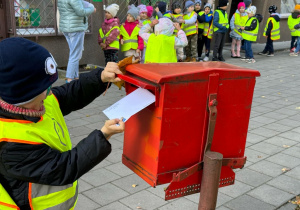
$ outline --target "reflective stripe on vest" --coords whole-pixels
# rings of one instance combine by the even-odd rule
[[[198,29],[204,29],[204,23],[199,23],[198,21]],[[204,11],[201,11],[198,13],[200,17],[202,15],[204,14]]]
[[[148,47],[146,48],[145,59],[145,63],[176,63],[177,59],[175,47],[175,37],[174,35],[169,37],[170,36],[163,35],[161,34],[156,36],[155,34],[151,34],[148,40]]]
[[[219,15],[219,24],[223,25],[221,26],[226,26],[227,30],[229,28],[227,11],[226,13],[225,11],[225,17],[223,14],[220,10],[216,10],[215,13],[217,12]],[[218,31],[219,29],[218,27],[214,26],[214,32]]]
[[[288,25],[291,32],[291,36],[300,36],[300,29],[295,29],[294,26],[300,23],[300,17],[296,19],[292,18],[292,15],[290,15],[288,19]]]
[[[235,17],[234,27],[234,31],[241,36],[243,34],[237,30],[239,29],[241,29],[239,28],[244,27],[248,19],[248,18],[247,14],[246,16],[241,16],[241,14],[235,13],[234,17]]]
[[[207,38],[208,37],[210,39],[212,39],[214,31],[214,29],[213,22],[212,22],[209,29],[208,34]]]
[[[204,25],[204,29],[203,34],[204,36],[208,36],[210,28],[212,24],[212,22],[211,20],[211,25],[209,22],[205,22]],[[208,14],[209,17],[213,15],[212,14]]]
[[[45,113],[39,122],[35,123],[23,120],[12,120],[0,119],[0,141],[15,142],[29,144],[44,144],[63,153],[72,149],[72,145],[67,127],[62,114],[57,100],[53,94],[44,99],[44,104],[46,111]],[[78,195],[77,182],[76,180],[73,184],[62,186],[52,186],[33,183],[29,183],[28,197],[32,210],[40,210],[45,209],[58,210],[73,209],[76,203]],[[0,195],[0,202],[7,202],[7,200],[1,200],[3,197]]]
[[[140,28],[137,26],[135,27],[130,36],[128,34],[126,30],[123,25],[120,28],[120,32],[123,37],[123,41],[124,40],[122,47],[121,45],[121,51],[127,51],[131,49],[135,50],[138,49],[138,36]]]
[[[271,33],[271,40],[279,40],[280,38],[280,23],[276,21],[273,17],[270,17],[268,20],[264,30],[263,36],[266,36],[266,34],[270,20],[272,22],[273,26],[273,27],[270,33]]]
[[[256,19],[257,21],[257,27],[252,31],[248,31],[244,30],[242,31],[242,35],[243,39],[250,41],[256,41],[257,39],[257,37],[259,29],[259,23],[257,19],[258,18],[252,17],[250,18],[249,18],[245,26],[246,27],[251,25],[253,19]]]
[[[183,24],[183,28],[182,26],[184,32],[186,33],[186,36],[189,36],[197,33],[197,30],[196,23],[192,23],[194,24]],[[194,11],[192,12],[191,13],[189,17],[186,13],[183,17],[184,20],[188,20],[192,18],[196,13]]]
[[[112,27],[104,36],[104,34],[102,28],[99,29],[99,33],[101,38],[103,39],[103,43],[105,43],[106,39],[110,34],[112,30],[116,29],[120,30],[121,29],[117,26]],[[120,36],[119,34],[116,39],[108,45],[111,47],[119,49],[120,48],[119,44],[120,46],[119,42]]]

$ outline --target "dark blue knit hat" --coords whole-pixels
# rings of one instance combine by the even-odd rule
[[[8,38],[0,42],[0,97],[9,104],[21,104],[30,101],[43,92],[58,79],[57,65],[51,54],[44,48],[36,43],[23,38]]]

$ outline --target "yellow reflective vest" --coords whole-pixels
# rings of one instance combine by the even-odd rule
[[[234,24],[234,31],[241,36],[242,36],[242,33],[237,30],[239,29],[241,29],[239,28],[244,27],[248,19],[248,15],[242,16],[241,14],[237,13],[234,14],[235,19]]]
[[[135,50],[138,49],[138,37],[140,29],[138,26],[135,27],[130,36],[128,34],[123,25],[120,28],[120,33],[123,37],[123,45],[121,47],[121,51],[127,51],[131,49]]]
[[[213,21],[212,19],[211,23],[207,22],[204,23],[204,28],[203,35],[206,36],[211,39],[213,34],[213,29],[212,24],[213,26]],[[212,16],[212,14],[208,14],[208,16]]]
[[[228,15],[226,11],[225,12],[225,17],[223,14],[220,10],[216,10],[214,14],[214,17],[216,12],[219,14],[219,24],[223,25],[221,26],[226,26],[227,30],[229,28],[229,24]],[[214,26],[214,32],[218,31],[219,29],[218,27]]]
[[[155,34],[151,34],[148,40],[148,46],[146,49],[145,59],[145,63],[176,63],[177,59],[175,47],[175,36],[168,36],[161,34],[156,36]]]
[[[0,141],[13,142],[28,144],[45,144],[52,148],[61,152],[65,152],[71,150],[72,146],[67,127],[62,114],[57,100],[53,94],[44,99],[44,104],[46,111],[39,122],[36,123],[28,121],[22,120],[0,119]],[[46,209],[61,210],[73,210],[76,204],[78,195],[78,189],[77,180],[74,183],[62,186],[53,186],[33,183],[29,183],[28,194],[29,202],[32,210],[42,210]],[[19,209],[1,184],[0,187],[0,210],[6,210]]]
[[[186,36],[191,36],[189,35],[197,34],[198,31],[197,30],[196,23],[192,23],[194,24],[183,24],[183,26],[182,26],[184,33],[185,31]],[[188,20],[192,18],[196,13],[194,11],[189,15],[185,14],[183,17],[184,20]]]
[[[99,33],[101,38],[102,38],[104,44],[106,40],[106,39],[110,34],[112,30],[116,29],[120,30],[121,29],[117,26],[112,27],[104,36],[104,34],[102,28],[99,29]],[[111,47],[118,49],[120,48],[119,39],[120,39],[120,35],[118,35],[116,39],[108,45]]]
[[[257,21],[257,27],[252,31],[248,31],[244,30],[242,31],[242,35],[243,39],[250,41],[254,41],[253,42],[257,40],[258,33],[259,29],[259,22],[257,18],[256,17],[253,17],[249,18],[245,26],[246,27],[251,25],[253,19],[256,19]]]
[[[296,19],[292,18],[292,15],[290,15],[288,19],[288,25],[291,32],[291,36],[300,36],[300,29],[295,29],[294,26],[300,23],[300,17]]]
[[[173,14],[174,18],[179,19],[177,18],[182,17],[183,19],[183,15],[181,14]],[[174,29],[174,33],[177,34],[178,32],[178,30],[176,29]],[[183,28],[183,24],[181,24],[181,28]]]
[[[204,29],[204,24],[206,23],[202,22],[204,23],[199,23],[197,20],[198,25],[198,29]],[[204,13],[204,11],[201,11],[197,14],[200,16],[202,16]]]
[[[270,34],[271,36],[271,40],[279,40],[280,38],[280,22],[278,22],[272,17],[271,16],[268,20],[264,30],[263,36],[266,36],[266,34],[270,20],[272,22],[273,26],[273,27]]]

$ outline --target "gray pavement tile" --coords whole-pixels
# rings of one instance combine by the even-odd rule
[[[76,205],[74,209],[76,210],[80,210],[85,209],[92,210],[96,209],[100,207],[101,206],[85,196],[81,194],[78,195],[78,200]]]
[[[68,115],[64,116],[64,119],[68,121],[75,120],[75,119],[79,119],[85,116],[85,115],[82,114],[78,112],[73,112]]]
[[[83,193],[86,196],[95,202],[103,206],[119,200],[129,195],[130,194],[118,187],[117,187],[112,184],[109,183],[102,186],[94,188]]]
[[[275,208],[275,206],[269,204],[257,199],[252,197],[248,195],[243,195],[225,204],[225,206],[233,210],[243,210],[241,209],[250,210],[274,210]]]
[[[83,118],[84,120],[90,122],[88,123],[93,123],[102,122],[104,125],[105,120],[104,116],[99,114],[95,114],[91,115],[87,115]]]
[[[119,202],[114,202],[110,204],[97,209],[98,210],[132,210]]]
[[[280,147],[283,147],[283,145],[293,146],[293,145],[297,144],[297,142],[289,139],[277,136],[276,136],[269,138],[264,141],[265,142],[276,145]]]
[[[299,166],[297,167],[296,167],[289,171],[285,173],[285,175],[295,178],[299,180],[300,180],[300,166]]]
[[[293,178],[285,175],[280,175],[282,176],[279,176],[274,179],[273,179],[266,184],[268,184],[277,188],[285,191],[292,194],[296,195],[300,194],[300,180],[296,179]]]
[[[88,190],[94,188],[92,187],[95,187],[81,179],[77,182],[79,183],[78,187],[79,191],[79,193],[81,193]]]
[[[219,207],[215,210],[230,210],[230,209],[223,206]]]
[[[261,161],[257,163],[255,163],[248,167],[248,168],[256,171],[267,175],[272,177],[276,177],[283,173],[282,170],[284,167],[284,166],[264,160]]]
[[[155,209],[167,204],[168,202],[153,194],[147,191],[143,191],[136,193],[120,200],[120,202],[133,209],[137,209],[137,207],[140,207],[142,209],[146,209],[148,210]]]
[[[85,135],[87,135],[91,133],[94,129],[91,129],[87,127],[83,126],[79,127],[69,129],[69,132],[71,139],[74,137]]]
[[[104,126],[104,122],[94,122],[96,123],[91,123],[85,126],[88,128],[92,130],[96,130],[95,129],[99,130]]]
[[[298,128],[295,128],[292,130],[291,131],[300,133],[300,127],[296,127]]]
[[[297,206],[298,205],[295,205],[291,203],[286,203],[288,204],[285,204],[276,210],[295,210]]]
[[[265,125],[264,123],[259,123],[261,122],[254,121],[251,119],[249,123],[248,130],[252,130],[258,128],[259,128]]]
[[[121,163],[123,162],[120,162],[113,164],[109,166],[105,167],[108,171],[109,170],[114,173],[122,177],[127,176],[134,173],[133,172],[133,171],[128,168],[123,164]]]
[[[288,115],[280,114],[279,114],[275,112],[270,112],[268,113],[260,115],[263,117],[271,118],[277,120],[279,120],[289,117]]]
[[[261,115],[262,116],[258,116],[250,119],[253,121],[254,121],[265,124],[269,124],[275,122],[276,120],[272,118],[263,116]]]
[[[247,156],[247,160],[249,160],[249,161],[254,163],[262,160],[268,157],[269,157],[269,155],[262,152],[261,152],[247,148],[246,148],[245,152],[245,156]]]
[[[253,143],[246,141],[246,147],[251,147],[249,146],[253,145]]]
[[[251,109],[254,110],[255,112],[266,113],[271,111],[269,108],[261,106],[255,106]]]
[[[274,110],[279,109],[285,107],[285,105],[281,104],[277,104],[272,102],[270,103],[265,103],[261,105],[261,106],[271,109],[276,109]]]
[[[79,119],[74,119],[66,122],[68,128],[72,128],[70,127],[74,128],[82,126],[89,124],[89,122],[81,118]]]
[[[236,180],[237,180],[246,184],[250,185],[254,187],[257,187],[265,183],[271,179],[273,178],[269,176],[268,176],[250,169],[244,168],[246,169],[239,170],[236,174]]]
[[[261,142],[259,143],[258,143],[249,147],[249,148],[257,151],[262,152],[266,154],[272,155],[277,153],[285,149],[283,147],[279,147],[265,142]]]
[[[225,203],[233,199],[233,198],[229,196],[224,194],[219,191],[218,194],[216,207],[222,206]],[[185,196],[185,198],[191,201],[192,201],[197,204],[199,203],[200,193],[195,193],[197,194],[193,194],[191,195]]]
[[[82,179],[86,182],[94,186],[99,186],[105,184],[106,184],[120,178],[121,177],[103,168],[101,168],[96,170],[91,171],[88,173],[82,176]]]
[[[287,119],[283,119],[276,122],[283,125],[290,126],[291,128],[295,128],[300,126],[300,122],[298,121]]]
[[[277,113],[278,111],[278,113],[287,115],[291,116],[299,113],[297,112],[299,111],[294,110],[290,110],[284,108],[276,110]],[[287,125],[289,125],[288,123]]]
[[[121,161],[122,159],[123,150],[121,149],[113,149],[111,153],[106,159],[107,160],[112,163],[117,163]]]
[[[300,165],[300,159],[292,156],[281,153],[279,153],[277,154],[272,156],[266,159],[269,161],[275,163],[277,163],[284,166],[291,168],[293,168],[299,165]]]
[[[235,198],[243,194],[244,194],[254,188],[251,186],[238,181],[237,182],[236,180],[234,185],[227,186],[219,189],[220,192],[228,196]]]
[[[255,110],[251,110],[250,119],[254,117],[262,115],[262,113],[254,111]]]
[[[175,199],[173,202],[172,200],[167,204],[157,209],[160,210],[175,210],[192,209],[198,209],[198,204],[195,203],[184,198],[178,198],[180,199]]]
[[[253,144],[255,144],[262,141],[266,139],[267,138],[256,134],[255,134],[248,132],[247,137],[247,142],[249,142]],[[250,121],[251,123],[251,120]]]
[[[298,114],[288,117],[288,119],[299,121],[300,119],[300,115],[298,112]]]
[[[156,195],[163,199],[165,199],[165,193],[164,189],[168,187],[169,183],[161,185],[159,185],[154,188],[152,187],[150,187],[146,190],[150,192],[151,192],[151,193]],[[199,194],[196,195],[199,197]],[[188,197],[187,195],[186,198]],[[199,201],[199,198],[198,199]]]
[[[111,138],[109,140],[110,144],[111,143],[113,151],[114,150],[119,149],[123,150],[123,142],[121,142],[115,139]]]
[[[283,151],[284,154],[290,155],[295,157],[300,158],[300,148],[295,146],[293,147],[291,147]]]
[[[93,168],[92,170],[95,170],[103,168],[108,166],[112,164],[112,163],[108,161],[105,159],[102,161]]]
[[[247,193],[249,195],[257,199],[262,200],[262,201],[275,206],[278,207],[285,203],[286,202],[290,199],[294,197],[294,195],[266,184],[265,184],[258,187]]]
[[[75,136],[71,138],[72,145],[75,146],[81,141],[85,138],[87,137],[86,133],[85,135],[77,136],[75,138]]]
[[[82,114],[84,119],[88,116],[98,115],[102,114],[102,109],[101,111],[98,107],[98,109],[93,108],[91,109],[83,109],[76,111],[81,114]]]
[[[281,137],[282,137],[290,139],[295,141],[300,142],[300,136],[298,132],[288,131],[280,134],[278,135]]]
[[[141,178],[137,175],[136,174],[132,174],[114,181],[112,183],[117,186],[130,193],[131,194],[135,193],[142,190],[147,189],[149,186],[149,184],[147,183]],[[133,185],[137,185],[135,187],[131,186]]]
[[[275,123],[268,124],[263,126],[265,128],[281,132],[283,132],[291,130],[291,128],[287,126],[282,125],[275,122]]]
[[[252,133],[263,136],[269,138],[279,134],[281,132],[273,130],[262,127],[259,128],[257,128],[250,131]]]

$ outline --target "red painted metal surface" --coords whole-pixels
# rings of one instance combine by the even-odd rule
[[[126,123],[123,152],[123,163],[147,182],[154,187],[161,184],[172,183],[166,190],[166,200],[186,195],[200,192],[204,153],[207,141],[207,135],[209,120],[208,104],[210,95],[213,94],[217,104],[218,115],[216,119],[212,143],[209,147],[213,151],[223,154],[224,159],[220,179],[220,187],[229,185],[234,183],[235,175],[231,167],[243,167],[245,160],[244,154],[255,81],[256,77],[260,76],[258,71],[243,68],[219,62],[199,63],[153,64],[143,64],[131,65],[126,68],[127,72],[123,78],[126,82],[126,91],[128,95],[137,88],[142,87],[151,91],[159,102],[151,105],[130,118]]]

